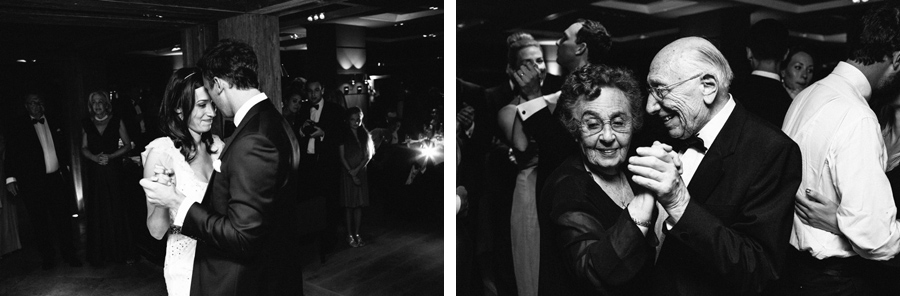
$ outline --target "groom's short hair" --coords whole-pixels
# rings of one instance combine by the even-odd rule
[[[198,62],[197,67],[201,70],[204,80],[208,82],[212,81],[214,77],[218,77],[231,83],[238,89],[242,89],[259,88],[257,72],[258,64],[256,54],[251,46],[243,42],[231,39],[224,39],[219,41],[216,45],[206,51]]]

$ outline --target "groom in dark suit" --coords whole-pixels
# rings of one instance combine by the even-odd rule
[[[637,147],[637,156],[629,158],[629,167],[635,183],[648,189],[663,207],[656,234],[664,234],[653,283],[656,295],[771,295],[774,281],[781,277],[792,223],[793,197],[799,187],[801,176],[801,157],[799,147],[776,127],[751,114],[741,105],[736,103],[728,91],[733,75],[727,61],[713,44],[702,38],[688,37],[677,40],[663,48],[652,61],[648,77],[650,92],[646,109],[651,115],[660,117],[673,140],[671,146],[657,142],[650,147]]]
[[[191,286],[191,295],[303,295],[301,265],[296,247],[300,244],[297,215],[296,171],[299,160],[299,145],[290,127],[267,96],[258,90],[256,54],[250,46],[239,41],[223,40],[205,52],[198,65],[202,72],[207,91],[223,115],[232,118],[237,126],[232,136],[227,139],[219,160],[214,162],[214,171],[202,203],[182,203],[184,197],[165,184],[152,179],[167,179],[162,176],[141,180],[150,202],[176,209],[173,231],[198,239]]]

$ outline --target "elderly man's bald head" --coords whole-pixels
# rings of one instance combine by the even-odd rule
[[[673,42],[667,45],[656,54],[650,67],[650,72],[654,72],[654,69],[665,72],[667,71],[684,72],[689,69],[708,72],[716,77],[720,84],[720,88],[726,91],[722,91],[726,94],[734,75],[727,60],[719,50],[714,45],[704,38],[696,37],[684,37]]]

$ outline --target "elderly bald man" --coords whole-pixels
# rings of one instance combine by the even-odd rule
[[[657,234],[664,234],[654,277],[655,295],[747,295],[770,294],[775,280],[781,277],[791,226],[793,198],[801,180],[801,157],[799,147],[777,128],[750,113],[732,98],[729,89],[733,74],[726,59],[714,45],[702,38],[686,37],[675,41],[664,47],[653,59],[648,74],[649,95],[646,107],[649,114],[660,117],[671,139],[662,140],[671,144],[654,143],[652,147],[637,147],[637,155],[630,158],[628,168],[634,173],[633,180],[650,191],[662,206]]]

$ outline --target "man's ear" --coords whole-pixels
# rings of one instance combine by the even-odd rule
[[[232,86],[232,84],[225,80],[218,77],[214,77],[214,84],[218,86],[219,90],[220,93],[226,89],[231,88]]]
[[[705,104],[710,105],[714,102],[717,96],[720,85],[720,83],[714,75],[710,74],[704,74],[700,79],[701,92],[703,96],[703,100]]]
[[[575,55],[579,56],[583,54],[587,54],[588,49],[586,43],[578,43],[577,42],[576,47]]]

